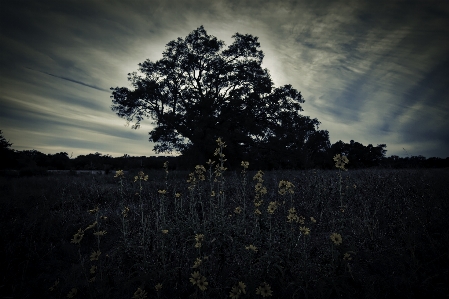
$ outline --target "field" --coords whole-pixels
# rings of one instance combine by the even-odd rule
[[[126,176],[119,172],[101,176],[83,175],[52,175],[36,177],[2,178],[0,182],[1,218],[1,272],[0,298],[213,298],[446,298],[449,294],[449,235],[447,226],[449,222],[449,170],[370,170],[344,171],[336,167],[334,171],[275,171],[262,173],[243,163],[241,172],[229,172],[222,167],[226,148],[219,146],[215,163],[194,168],[191,173],[171,171],[166,167],[158,171],[129,172]]]

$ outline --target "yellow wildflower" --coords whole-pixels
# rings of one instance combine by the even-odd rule
[[[96,236],[103,236],[107,233],[104,229],[103,231],[99,231],[92,233]]]
[[[236,214],[240,214],[242,212],[242,208],[239,206],[240,207],[236,207],[234,211]]]
[[[270,285],[265,282],[259,286],[256,290],[256,294],[258,294],[264,297],[272,296],[272,293]]]
[[[73,298],[75,297],[77,293],[77,289],[76,288],[72,288],[70,292],[67,294],[67,298]]]
[[[157,292],[162,289],[162,285],[163,284],[159,283],[155,286],[155,288]]]
[[[168,230],[162,230],[163,235],[164,234],[167,234],[168,232]]]
[[[333,233],[330,237],[330,238],[333,242],[335,245],[339,245],[342,244],[342,239],[341,235],[337,233]]]
[[[90,272],[91,274],[95,274],[96,272],[97,266],[93,265],[92,267],[91,265]]]
[[[258,251],[257,247],[251,244],[251,245],[245,247],[245,249],[250,250],[254,251],[252,252],[257,252]]]
[[[201,277],[200,273],[197,271],[193,271],[195,272],[190,275],[193,276],[189,279],[192,284],[195,285],[197,282]]]
[[[309,235],[310,233],[310,229],[306,227],[302,226],[299,228],[301,232],[305,235]]]
[[[59,279],[55,281],[53,285],[49,288],[50,291],[54,291],[56,287],[59,283]]]
[[[195,239],[197,242],[202,242],[204,239],[204,234],[196,234]]]
[[[197,268],[202,264],[202,260],[199,258],[198,257],[194,263],[194,266],[191,268]]]
[[[100,255],[101,255],[101,254],[100,250],[96,251],[93,251],[91,255],[90,254],[90,259],[91,261],[98,260]]]
[[[268,207],[267,209],[268,213],[273,214],[277,208],[277,202],[275,201],[271,202],[270,202]]]
[[[81,229],[79,229],[77,233],[74,235],[72,241],[71,239],[71,243],[78,244],[80,243],[84,235],[84,231]]]
[[[97,225],[97,221],[95,221],[95,222],[88,226],[85,230],[85,231],[95,227]]]
[[[143,290],[140,288],[138,288],[136,292],[135,292],[133,297],[131,298],[136,299],[142,299],[147,298],[147,292]]]
[[[129,207],[125,207],[122,212],[123,217],[127,218],[125,217],[127,217],[130,210]]]
[[[99,211],[99,207],[97,205],[97,207],[91,210],[89,210],[87,211],[91,214],[93,214]]]
[[[208,282],[206,281],[206,277],[202,276],[201,277],[196,283],[198,287],[201,291],[205,291],[207,288]]]
[[[117,171],[116,172],[116,173],[114,177],[124,177],[124,171],[123,170],[119,170]]]

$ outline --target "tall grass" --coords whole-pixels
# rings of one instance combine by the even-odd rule
[[[447,172],[435,170],[372,170],[344,171],[347,158],[338,156],[334,159],[337,167],[335,171],[255,171],[243,160],[241,172],[228,172],[225,167],[227,145],[219,138],[213,161],[195,167],[192,173],[170,172],[168,163],[158,172],[141,171],[126,175],[119,171],[113,176],[54,176],[1,180],[2,278],[0,293],[6,298],[187,298],[389,298],[438,297],[447,296],[449,235],[446,228],[448,221],[449,176]]]

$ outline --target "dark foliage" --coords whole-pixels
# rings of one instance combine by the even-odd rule
[[[220,137],[227,142],[228,159],[227,164],[230,168],[238,166],[243,159],[254,163],[269,158],[274,169],[293,164],[302,166],[309,161],[301,161],[291,157],[298,154],[297,150],[307,154],[308,159],[318,152],[329,148],[328,131],[317,131],[319,120],[299,115],[302,110],[300,103],[305,103],[302,95],[290,85],[275,88],[267,69],[262,69],[261,64],[264,56],[257,37],[237,33],[233,36],[234,41],[228,48],[223,50],[224,43],[207,34],[202,25],[183,39],[179,38],[168,43],[161,60],[154,62],[148,60],[139,64],[141,76],[136,73],[128,74],[134,90],[123,87],[111,88],[113,101],[112,110],[129,122],[135,122],[134,128],[138,128],[142,119],[151,118],[156,126],[150,133],[150,141],[156,143],[154,150],[159,153],[176,151],[180,152],[191,166],[204,163],[210,156],[216,139]],[[285,144],[282,150],[278,142]]]

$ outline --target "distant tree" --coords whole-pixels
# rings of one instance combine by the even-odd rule
[[[1,129],[0,132],[0,150],[10,150],[10,148],[12,145],[12,143],[8,142],[10,141],[7,141],[3,135],[3,133]]]
[[[226,151],[228,159],[236,163],[243,157],[251,156],[250,152],[262,145],[272,144],[273,131],[278,130],[284,114],[294,116],[295,120],[302,109],[300,103],[304,102],[302,95],[289,84],[275,89],[268,70],[261,67],[264,54],[259,48],[258,38],[248,34],[244,35],[237,33],[233,36],[234,41],[228,48],[223,50],[224,42],[206,33],[202,26],[192,32],[184,39],[179,38],[168,43],[161,59],[155,62],[148,60],[139,64],[140,75],[135,72],[127,75],[134,89],[123,87],[112,88],[112,110],[129,122],[136,122],[132,127],[136,129],[144,118],[152,118],[155,127],[149,134],[149,140],[156,143],[154,149],[155,153],[178,151],[194,160],[204,161],[213,152],[216,145],[215,140],[221,136],[227,145]],[[301,134],[297,131],[297,140]]]
[[[341,140],[331,145],[330,152],[334,155],[339,154],[347,156],[349,160],[348,168],[363,168],[376,166],[380,166],[386,152],[385,147],[387,146],[384,144],[379,144],[375,147],[370,144],[366,146],[358,142],[351,140],[349,144],[345,143]]]
[[[315,160],[321,152],[326,152],[330,146],[328,131],[318,130],[320,122],[316,119],[310,119],[310,117],[301,115],[291,111],[283,111],[278,116],[278,121],[270,124],[267,137],[258,144],[258,152],[254,155],[259,159],[258,167],[272,169],[285,169],[308,168],[315,166]],[[265,167],[263,161],[265,161]]]
[[[12,145],[3,135],[3,133],[0,129],[0,169],[10,169],[16,167],[17,162],[16,161],[16,156],[17,156],[14,151],[10,148]]]
[[[55,169],[64,170],[70,169],[70,159],[67,152],[61,152],[53,155],[49,154],[47,155],[49,160],[48,165],[51,169]]]

